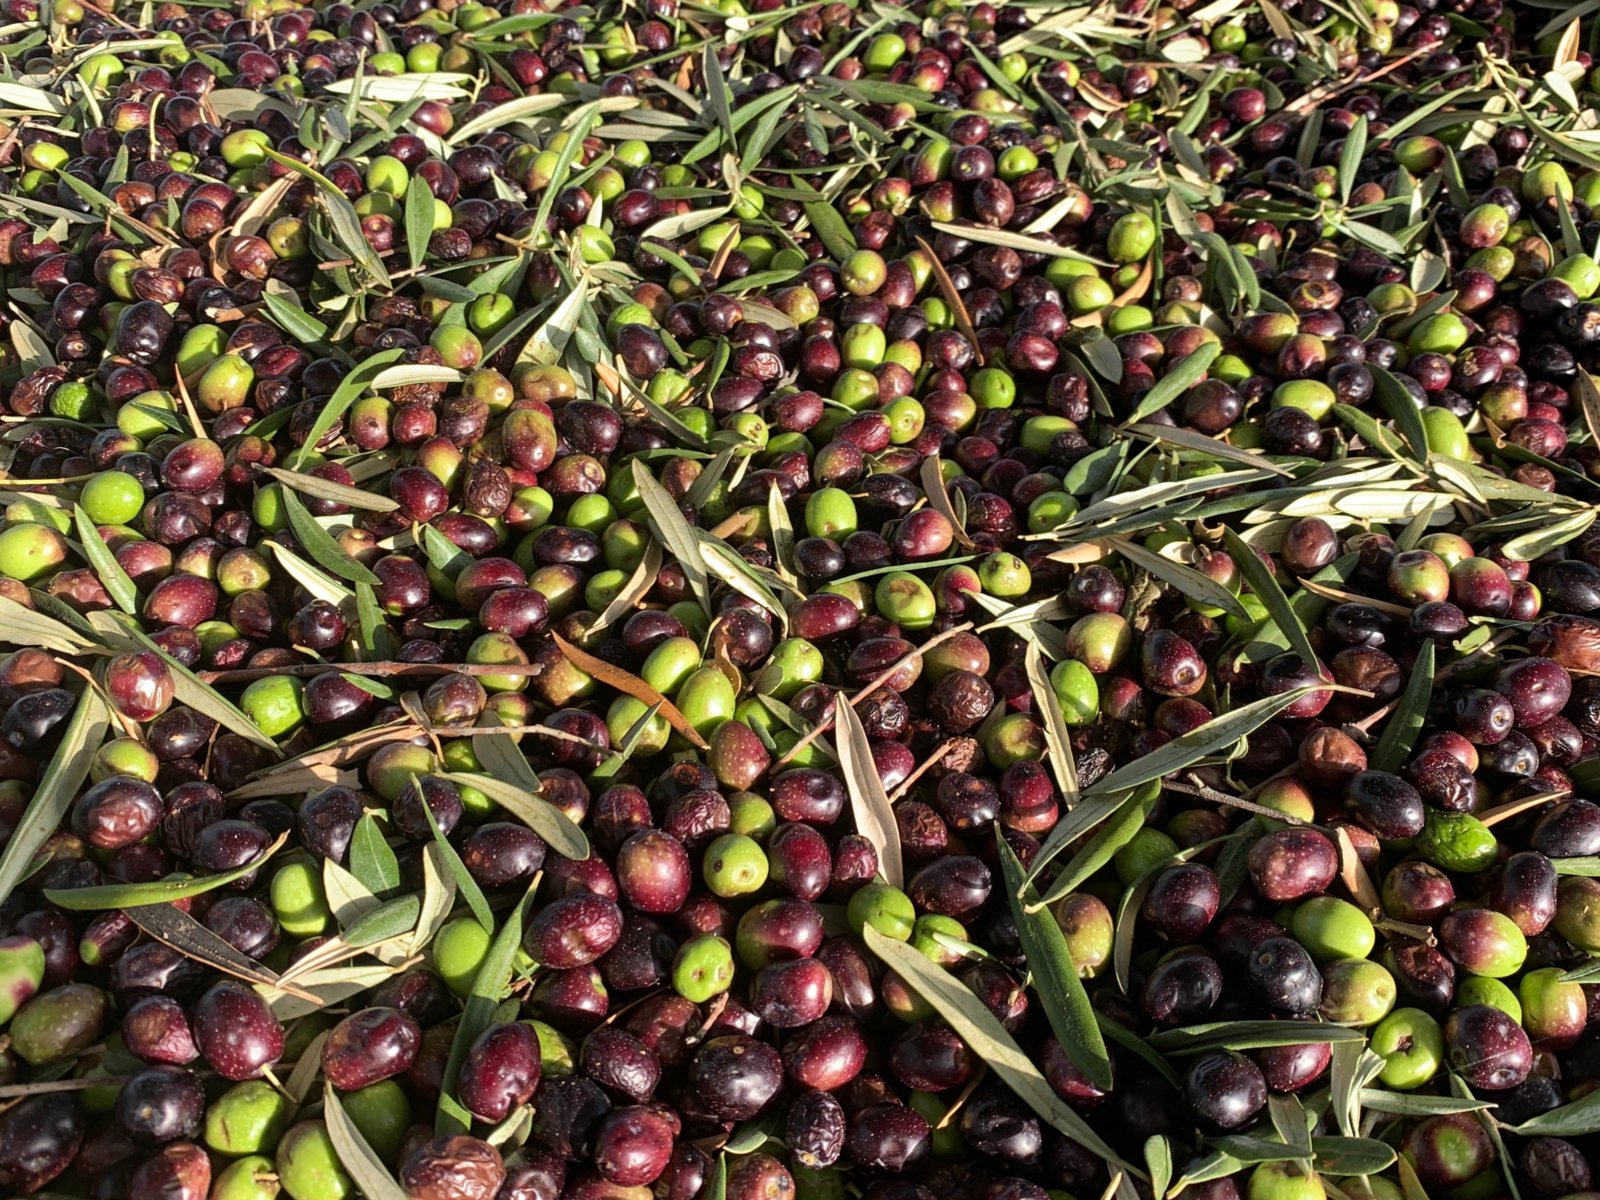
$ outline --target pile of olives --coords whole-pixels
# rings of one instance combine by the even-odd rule
[[[1594,1196],[1600,1132],[1600,418],[1600,163],[1586,147],[1596,17],[1492,0],[1099,3],[449,0],[242,0],[226,5],[10,0],[0,107],[0,785],[0,1194],[111,1200],[1248,1200],[1552,1200]]]

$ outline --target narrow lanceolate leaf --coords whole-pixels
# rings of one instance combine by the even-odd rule
[[[354,509],[378,512],[392,512],[399,507],[396,501],[387,496],[305,473],[270,467],[263,472],[287,488],[315,498],[341,504]]]
[[[1040,904],[1052,904],[1076,890],[1110,861],[1119,850],[1133,839],[1141,829],[1160,796],[1160,785],[1155,781],[1149,781],[1127,793],[1114,818],[1105,822],[1090,841],[1061,871]]]
[[[349,849],[350,872],[376,897],[399,888],[401,880],[397,856],[387,842],[374,816],[368,812],[359,819],[352,834]]]
[[[1163,777],[1212,755],[1234,747],[1240,740],[1275,718],[1301,697],[1317,689],[1315,684],[1275,696],[1267,697],[1221,715],[1192,731],[1110,773],[1086,790],[1085,795],[1102,795],[1131,788]]]
[[[902,887],[904,880],[901,845],[896,818],[875,766],[869,740],[861,721],[845,695],[841,694],[836,698],[835,737],[840,767],[848,791],[857,832],[868,839],[877,851],[880,873],[891,886]]]
[[[1135,542],[1115,537],[1104,539],[1118,554],[1163,582],[1175,588],[1180,594],[1220,609],[1234,617],[1248,618],[1247,610],[1229,589],[1193,568],[1169,558]]]
[[[964,547],[970,549],[976,544],[964,528],[964,522],[959,519],[946,486],[942,471],[942,464],[938,454],[934,454],[923,461],[920,474],[924,492],[928,499],[929,505],[946,518],[952,526],[957,541]]]
[[[412,178],[407,191],[404,214],[408,256],[411,268],[415,270],[422,266],[434,228],[434,196],[426,181],[419,175]]]
[[[1224,528],[1224,543],[1244,579],[1265,607],[1271,619],[1284,636],[1293,652],[1309,667],[1318,662],[1307,631],[1268,567],[1251,547],[1231,529]]]
[[[1421,420],[1420,412],[1410,394],[1394,375],[1384,368],[1374,366],[1374,393],[1392,420],[1418,462],[1427,462],[1428,454],[1426,432]]]
[[[1023,882],[1023,867],[997,827],[996,836],[1007,896],[1030,972],[1056,1039],[1074,1063],[1095,1086],[1109,1092],[1113,1085],[1110,1060],[1092,1006],[1074,962],[1063,930],[1050,909],[1029,909],[1037,894]]]
[[[455,1083],[468,1048],[490,1024],[510,982],[514,961],[521,947],[525,919],[541,876],[536,876],[519,903],[507,916],[480,965],[466,1000],[444,1073],[435,1131],[440,1136],[468,1132],[471,1127],[471,1117],[454,1097]]]
[[[1378,745],[1371,758],[1371,767],[1376,770],[1394,772],[1408,759],[1422,729],[1432,695],[1435,666],[1435,646],[1431,641],[1422,640],[1406,688],[1393,712],[1388,719]]]
[[[76,530],[87,560],[107,592],[120,609],[131,616],[137,614],[139,599],[136,587],[104,541],[97,528],[81,505],[74,505],[74,518]]]
[[[1347,203],[1354,186],[1356,174],[1360,167],[1367,143],[1368,125],[1366,116],[1361,116],[1346,137],[1338,167],[1340,198],[1342,203]]]
[[[1360,1176],[1373,1175],[1385,1170],[1395,1162],[1397,1157],[1395,1149],[1384,1142],[1371,1138],[1326,1136],[1313,1138],[1311,1147],[1318,1170],[1331,1175],[1346,1176]]]
[[[660,540],[679,562],[694,593],[707,615],[711,616],[710,587],[699,539],[676,503],[652,474],[649,465],[636,458],[632,466],[634,480],[641,499],[646,508],[651,526]]]
[[[149,906],[135,906],[126,910],[128,916],[140,929],[188,958],[231,976],[253,983],[274,986],[278,984],[278,974],[245,955],[187,913],[169,903]]]
[[[350,1180],[367,1200],[406,1200],[405,1194],[376,1153],[366,1141],[360,1130],[344,1109],[339,1095],[330,1082],[325,1082],[323,1116],[333,1148]]]
[[[816,199],[805,201],[803,205],[807,221],[832,258],[841,262],[856,251],[857,245],[853,234],[844,219],[829,202],[818,193]],[[811,191],[808,185],[804,185],[797,177],[796,182],[804,190]]]
[[[1186,356],[1141,398],[1126,424],[1139,422],[1156,412],[1163,410],[1203,377],[1210,366],[1223,351],[1220,341],[1206,342]]]
[[[510,733],[494,732],[473,734],[472,743],[474,754],[485,772],[531,791],[536,791],[540,784],[538,774],[519,748],[519,744]]]
[[[1600,1092],[1593,1092],[1573,1102],[1533,1117],[1511,1128],[1512,1132],[1524,1137],[1544,1136],[1559,1137],[1574,1137],[1600,1132]]]
[[[84,688],[63,736],[21,819],[0,853],[0,901],[4,900],[27,874],[35,856],[62,823],[89,772],[91,761],[106,737],[110,715],[100,695],[91,688]]]
[[[566,658],[581,671],[650,707],[657,707],[661,716],[678,732],[699,749],[707,749],[709,745],[677,707],[659,692],[633,674],[584,651],[552,632],[550,636]]]
[[[918,236],[917,243],[927,256],[931,271],[943,297],[950,309],[957,328],[975,348],[979,345],[977,334],[961,293],[938,256],[924,239]],[[980,349],[976,354],[980,363],[984,360]]]
[[[294,491],[284,490],[281,495],[286,515],[291,529],[305,551],[317,564],[329,572],[349,582],[376,585],[380,582],[371,570],[347,553],[332,535],[317,522]]]
[[[868,924],[862,932],[868,948],[901,977],[915,994],[928,1003],[962,1038],[980,1060],[1040,1117],[1074,1142],[1137,1178],[1144,1178],[1144,1172],[1120,1156],[1077,1113],[1060,1100],[1035,1063],[976,995],[955,977],[908,944],[889,938]]]
[[[44,649],[62,654],[79,655],[87,653],[94,643],[67,624],[39,611],[25,607],[9,597],[0,596],[0,643]]]
[[[589,845],[583,831],[562,811],[540,797],[521,787],[490,776],[476,773],[449,773],[446,777],[454,782],[475,788],[528,825],[553,849],[567,858],[583,860],[589,857]]]
[[[285,832],[281,834],[254,859],[230,871],[208,876],[130,884],[112,884],[70,889],[45,889],[44,896],[59,907],[74,911],[97,911],[167,903],[204,894],[237,881],[260,869],[286,841],[289,835]]]
[[[294,466],[299,466],[309,454],[319,446],[322,440],[385,367],[399,360],[404,354],[404,350],[396,348],[375,354],[363,360],[341,383],[319,412],[304,442],[296,454]]]
[[[456,889],[486,933],[493,934],[495,927],[492,911],[479,885],[467,869],[454,846],[449,842],[430,805],[424,804],[422,808],[435,841],[434,849],[452,878]]]
[[[643,557],[626,584],[589,626],[590,634],[604,629],[635,609],[653,587],[662,564],[662,549],[660,543],[652,540],[647,546]]]
[[[1364,1041],[1364,1033],[1359,1029],[1324,1022],[1302,1021],[1246,1021],[1242,1020],[1204,1024],[1160,1031],[1149,1036],[1150,1044],[1164,1053],[1179,1055],[1196,1054],[1215,1049],[1241,1050],[1314,1043],[1332,1044],[1350,1041]]]
[[[1573,391],[1578,401],[1584,422],[1593,443],[1600,443],[1600,388],[1594,376],[1580,367],[1576,372]]]
[[[196,676],[185,666],[160,649],[140,632],[133,632],[132,636],[146,648],[157,652],[166,663],[173,676],[175,697],[178,702],[198,711],[223,727],[280,757],[278,746],[259,729],[249,717]]]
[[[1038,644],[1030,641],[1025,652],[1025,665],[1033,699],[1044,719],[1043,729],[1052,770],[1062,797],[1063,806],[1069,810],[1079,805],[1079,787],[1069,731],[1058,699],[1050,682]]]
[[[1095,797],[1085,796],[1081,803],[1063,815],[1035,855],[1026,878],[1031,885],[1043,874],[1046,867],[1066,848],[1082,836],[1125,809],[1132,792]]]

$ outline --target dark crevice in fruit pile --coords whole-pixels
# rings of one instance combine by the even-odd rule
[[[1600,1129],[1600,540],[1600,177],[1596,7],[1478,0],[1111,0],[1105,3],[451,0],[6,0],[0,89],[0,926],[0,1195],[125,1200],[1593,1200]]]

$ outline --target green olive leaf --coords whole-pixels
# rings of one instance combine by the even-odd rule
[[[1271,620],[1287,640],[1291,649],[1308,668],[1316,667],[1319,661],[1305,628],[1270,569],[1251,546],[1229,527],[1223,530],[1224,543],[1244,579],[1265,607]]]
[[[1415,662],[1406,687],[1395,709],[1386,722],[1383,733],[1371,758],[1372,769],[1394,773],[1410,755],[1422,730],[1428,708],[1432,699],[1435,670],[1435,645],[1425,638],[1419,646]]]
[[[44,896],[59,907],[71,911],[98,911],[167,903],[204,894],[237,881],[259,870],[287,841],[289,834],[284,831],[252,861],[230,871],[207,876],[132,884],[114,884],[68,889],[45,889]]]
[[[122,611],[132,616],[137,614],[139,598],[135,585],[117,560],[82,506],[74,504],[74,517],[76,530],[86,558],[109,595]]]
[[[835,702],[835,740],[840,770],[847,788],[857,832],[871,842],[877,853],[880,874],[893,887],[902,887],[905,879],[898,823],[874,763],[870,743],[861,720],[845,694],[841,692]]]
[[[339,1094],[330,1081],[325,1081],[323,1099],[323,1119],[334,1150],[346,1173],[366,1200],[406,1200],[406,1195],[377,1154],[366,1141],[359,1128],[345,1111]]]
[[[1031,1057],[1018,1044],[982,1001],[956,978],[911,946],[883,935],[869,924],[862,931],[867,947],[902,978],[911,989],[939,1013],[995,1075],[1046,1122],[1073,1141],[1136,1178],[1144,1179],[1144,1172],[1120,1156],[1077,1113],[1058,1098]]]
[[[1510,1127],[1510,1131],[1522,1137],[1550,1136],[1568,1138],[1600,1132],[1600,1092],[1594,1092],[1579,1099],[1547,1112],[1539,1114],[1515,1126]]]
[[[632,475],[641,499],[647,511],[649,523],[659,539],[677,560],[684,571],[691,589],[707,615],[712,615],[709,580],[698,534],[684,516],[677,504],[652,474],[647,464],[635,459],[632,465]]]
[[[1255,701],[1218,716],[1198,728],[1115,770],[1086,789],[1085,796],[1100,796],[1133,788],[1162,778],[1208,757],[1230,749],[1250,734],[1275,718],[1303,696],[1319,689],[1313,684]]]
[[[1199,601],[1239,618],[1248,618],[1249,614],[1233,592],[1195,569],[1149,549],[1139,543],[1120,538],[1106,538],[1106,542],[1120,555],[1175,589],[1179,595]]]
[[[1024,882],[1022,866],[997,826],[996,839],[1007,896],[1031,975],[1055,1037],[1074,1064],[1096,1087],[1109,1092],[1113,1086],[1111,1063],[1090,1000],[1071,955],[1067,940],[1053,912],[1036,904],[1036,893]]]
[[[385,367],[398,361],[405,353],[403,349],[395,348],[372,355],[363,361],[342,380],[332,395],[319,411],[305,440],[297,451],[292,465],[297,468],[303,465],[306,456],[316,450],[322,440]]]
[[[398,889],[401,881],[398,859],[386,839],[374,816],[366,812],[357,822],[348,848],[350,872],[374,895],[379,896]]]
[[[295,492],[286,488],[281,494],[286,516],[292,531],[308,555],[318,564],[331,573],[352,583],[363,583],[375,586],[380,582],[372,571],[345,551],[333,536],[317,522]]]
[[[1218,1049],[1243,1050],[1312,1043],[1364,1042],[1365,1036],[1359,1029],[1318,1021],[1240,1021],[1210,1023],[1157,1031],[1147,1039],[1155,1049],[1174,1055],[1192,1055]]]
[[[454,1095],[456,1081],[467,1051],[480,1034],[489,1027],[511,981],[514,962],[521,949],[524,924],[541,877],[537,874],[518,904],[508,915],[490,945],[474,978],[451,1048],[444,1073],[435,1131],[438,1136],[470,1132],[472,1119]]]
[[[89,773],[90,766],[109,729],[110,713],[98,691],[86,687],[80,696],[61,739],[20,820],[0,854],[0,901],[9,896],[17,884],[27,877],[37,855],[64,820]]]
[[[529,790],[484,774],[452,772],[444,776],[455,783],[475,788],[528,825],[553,849],[567,858],[585,861],[590,852],[586,835],[565,813]]]
[[[1132,425],[1167,407],[1202,379],[1209,367],[1222,353],[1221,341],[1210,341],[1204,343],[1179,361],[1177,365],[1160,378],[1139,401],[1125,425]]]
[[[1053,904],[1078,889],[1111,860],[1119,850],[1130,842],[1144,826],[1160,797],[1161,789],[1158,781],[1146,781],[1125,793],[1123,799],[1116,805],[1114,818],[1105,822],[1085,847],[1063,868],[1038,906]]]

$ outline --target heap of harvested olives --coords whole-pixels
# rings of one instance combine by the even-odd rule
[[[1596,6],[1472,0],[804,0],[5,0],[0,90],[0,1112],[0,1195],[120,1200],[1592,1200],[1600,1148],[1600,774],[1600,169]]]

